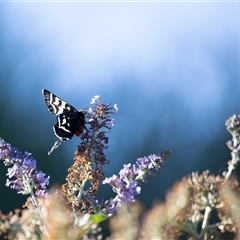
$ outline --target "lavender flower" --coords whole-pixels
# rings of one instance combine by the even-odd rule
[[[111,201],[105,201],[105,210],[109,213],[113,213],[117,206],[122,205],[123,202],[134,202],[136,195],[140,194],[141,189],[139,185],[144,182],[147,182],[149,176],[154,174],[158,170],[162,167],[164,161],[170,156],[171,152],[168,148],[159,155],[153,154],[146,157],[141,158],[137,159],[136,163],[132,165],[130,164],[124,165],[122,170],[120,170],[119,175],[114,175],[110,178],[106,178],[102,183],[104,184],[108,184],[112,187],[113,191],[117,193],[117,196]],[[114,210],[113,204],[116,206]]]
[[[36,160],[32,157],[31,153],[26,152],[24,153],[21,152],[16,148],[12,146],[1,138],[0,139],[0,160],[4,161],[5,166],[14,165],[8,168],[8,173],[6,174],[9,178],[6,182],[6,186],[7,186],[18,191],[18,193],[25,194],[31,194],[31,196],[43,197],[47,195],[46,188],[49,183],[49,177],[46,177],[42,171],[36,169]],[[35,191],[35,195],[34,194],[33,190]]]

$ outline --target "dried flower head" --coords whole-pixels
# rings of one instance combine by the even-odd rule
[[[226,121],[226,125],[227,129],[232,136],[232,139],[230,140],[226,143],[231,152],[232,159],[229,161],[228,162],[228,171],[223,173],[223,174],[227,180],[229,178],[232,172],[236,167],[240,159],[239,155],[240,147],[240,115],[233,115]]]
[[[68,240],[81,239],[97,239],[101,239],[101,235],[98,227],[91,218],[91,214],[84,214],[84,215],[80,212],[71,211],[66,205],[64,199],[53,191],[45,198],[39,199],[39,206],[42,214],[40,215],[38,210],[29,200],[27,203],[27,209],[21,210],[23,211],[18,210],[14,213],[10,213],[6,215],[0,213],[0,234],[10,239],[27,239],[31,240],[44,239],[64,239]]]
[[[128,203],[124,204],[121,208],[118,208],[116,215],[111,218],[110,221],[111,236],[107,238],[107,240],[120,239],[140,239],[138,238],[140,226],[140,219],[143,208],[142,204],[137,201],[133,203]]]
[[[162,203],[155,203],[152,209],[145,214],[142,222],[142,226],[140,232],[140,239],[177,239],[181,233],[181,229],[183,226],[186,219],[187,208],[189,204],[189,192],[186,180],[182,180],[174,185],[172,189],[167,193],[166,197],[166,201]]]
[[[109,163],[104,152],[107,148],[108,138],[106,135],[110,130],[114,120],[110,118],[110,114],[115,114],[118,110],[116,105],[113,106],[110,104],[105,105],[100,102],[100,96],[94,96],[91,101],[93,107],[89,109],[86,115],[86,131],[81,134],[81,142],[75,154],[74,163],[68,170],[67,183],[62,186],[63,193],[74,209],[79,208],[83,212],[87,212],[92,213],[97,211],[89,200],[90,199],[94,200],[100,184],[104,178],[103,167]]]
[[[219,211],[219,217],[221,220],[219,227],[222,233],[232,233],[232,237],[234,235],[237,237],[234,239],[239,239],[240,235],[240,209],[239,204],[240,194],[239,183],[236,178],[231,178],[231,179],[225,182],[224,183],[221,188],[220,194],[223,202],[223,206]]]

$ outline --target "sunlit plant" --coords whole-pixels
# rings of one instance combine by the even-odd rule
[[[232,177],[234,171],[239,161],[240,137],[240,115],[234,115],[226,121],[227,130],[232,134],[232,140],[226,143],[231,151],[232,158],[228,163],[228,170],[221,175],[215,176],[207,170],[201,174],[193,173],[176,183],[172,189],[167,193],[165,202],[154,203],[154,207],[143,214],[143,207],[136,199],[141,192],[141,183],[147,183],[150,176],[155,175],[158,170],[162,169],[164,163],[169,157],[172,152],[168,149],[164,150],[159,154],[153,154],[137,159],[134,164],[125,163],[120,172],[106,179],[104,173],[105,167],[112,162],[106,158],[105,151],[108,147],[109,139],[107,135],[113,126],[114,120],[111,116],[119,111],[116,104],[102,104],[99,96],[94,96],[91,101],[91,107],[85,109],[81,114],[81,119],[77,128],[65,121],[70,116],[62,109],[53,109],[51,113],[64,114],[56,117],[58,122],[56,126],[58,139],[50,153],[63,141],[70,139],[74,133],[80,136],[80,143],[74,154],[74,163],[69,167],[65,183],[58,189],[47,189],[51,177],[46,175],[42,171],[37,169],[37,162],[30,153],[20,151],[0,137],[0,158],[4,165],[8,167],[6,185],[17,191],[17,193],[29,196],[23,208],[7,214],[0,214],[0,234],[9,239],[99,239],[103,238],[99,224],[107,219],[110,220],[110,234],[107,239],[181,239],[231,239],[240,239],[240,229],[239,184],[237,179]],[[98,200],[97,193],[103,183],[109,185],[113,191],[113,198]],[[62,135],[62,130],[69,131],[69,139]],[[47,99],[61,103],[49,95]],[[71,106],[64,102],[65,108]],[[218,218],[212,219],[213,213]]]

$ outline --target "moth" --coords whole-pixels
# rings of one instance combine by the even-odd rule
[[[42,91],[44,98],[46,104],[51,114],[55,114],[56,116],[57,123],[53,126],[53,130],[58,139],[57,140],[54,144],[51,149],[48,153],[49,156],[55,148],[56,149],[59,145],[60,145],[62,141],[67,141],[73,137],[75,135],[79,137],[82,133],[85,127],[85,111],[81,110],[77,111],[74,107],[55,95],[51,92],[45,89],[42,90]]]

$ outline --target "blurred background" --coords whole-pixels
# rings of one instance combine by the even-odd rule
[[[0,3],[0,137],[23,151],[32,152],[37,161],[38,168],[50,176],[51,185],[64,183],[68,167],[73,163],[73,156],[79,142],[77,137],[63,144],[49,156],[47,154],[56,139],[52,129],[56,119],[48,111],[41,92],[42,88],[46,88],[78,109],[89,107],[91,99],[94,95],[100,95],[103,103],[118,103],[119,111],[115,116],[115,125],[109,135],[109,147],[106,153],[110,162],[105,172],[108,177],[120,170],[122,165],[130,162],[134,163],[138,157],[160,152],[165,148],[172,149],[172,155],[161,171],[151,178],[148,184],[142,185],[142,194],[138,197],[148,208],[155,199],[164,199],[165,192],[179,179],[193,171],[201,172],[207,168],[217,175],[226,169],[230,154],[225,144],[231,137],[225,128],[225,122],[232,114],[240,112],[240,34],[239,14],[240,5],[236,3]],[[15,191],[5,187],[7,168],[0,164],[0,209],[5,213],[16,208],[20,208],[27,197],[17,195]],[[99,198],[109,198],[114,195],[109,187],[104,186],[99,193]]]

